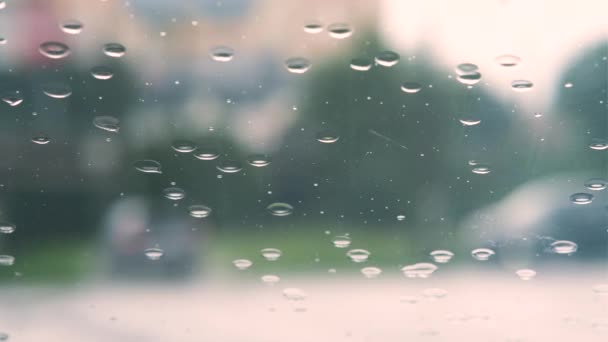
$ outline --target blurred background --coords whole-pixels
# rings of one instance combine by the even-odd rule
[[[605,341],[608,336],[608,208],[606,189],[608,173],[608,4],[604,1],[444,0],[314,1],[242,0],[106,0],[0,1],[0,303],[0,340],[115,341],[288,341],[470,340],[475,341]]]

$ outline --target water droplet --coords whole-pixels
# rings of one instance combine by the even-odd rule
[[[6,222],[0,222],[0,233],[5,234],[10,234],[14,232],[16,228],[14,224]]]
[[[474,64],[470,63],[462,63],[458,65],[457,65],[455,69],[455,72],[459,75],[463,75],[475,73],[478,73],[478,66]]]
[[[194,157],[200,160],[203,160],[208,161],[217,159],[219,157],[219,153],[215,148],[205,147],[198,147],[196,151],[193,153]]]
[[[461,83],[470,86],[474,85],[480,82],[481,78],[482,78],[482,74],[478,72],[473,72],[464,74],[457,76],[457,80]]]
[[[367,261],[371,253],[368,251],[364,249],[351,249],[353,250],[349,250],[346,254],[351,260],[352,261],[356,263],[359,263]]]
[[[401,86],[401,90],[406,93],[413,94],[413,93],[417,93],[422,89],[422,85],[416,82],[403,82]]]
[[[237,259],[233,261],[233,265],[239,270],[245,270],[249,268],[253,265],[253,262],[247,259]]]
[[[65,33],[73,35],[76,35],[81,33],[83,29],[83,25],[80,21],[74,20],[67,20],[60,25],[61,30]]]
[[[477,125],[482,121],[478,119],[472,119],[474,118],[466,117],[468,118],[463,118],[459,119],[460,123],[464,126],[473,126]]]
[[[282,251],[278,249],[274,248],[265,248],[261,250],[261,253],[264,258],[269,261],[274,261],[278,260],[281,256],[282,255]]]
[[[398,221],[404,221],[406,218],[406,216],[401,214],[399,215],[396,216],[396,217]]]
[[[560,254],[568,254],[568,255],[572,254],[576,252],[578,248],[578,245],[574,242],[566,240],[558,240],[550,244],[550,247],[553,253]]]
[[[0,10],[6,8],[6,1],[4,0],[0,0]]]
[[[520,269],[515,272],[515,274],[522,280],[530,280],[535,277],[537,272],[531,269]]]
[[[428,288],[422,291],[423,296],[429,299],[434,299],[434,300],[443,298],[447,296],[448,292],[447,290],[440,288]]]
[[[471,254],[473,258],[479,261],[486,261],[490,259],[495,253],[493,250],[486,248],[480,248],[472,250]]]
[[[570,201],[575,204],[582,205],[588,204],[592,202],[594,198],[595,197],[591,194],[587,193],[575,193],[570,196]]]
[[[7,341],[9,339],[9,335],[6,333],[0,333],[0,341]]]
[[[94,118],[93,122],[94,126],[102,130],[110,132],[118,132],[120,128],[120,121],[116,118],[112,116],[98,116]]]
[[[92,76],[96,79],[101,80],[107,80],[111,79],[114,75],[112,70],[108,67],[104,66],[96,66],[92,68],[91,68],[90,72]]]
[[[334,130],[328,129],[320,132],[316,134],[316,138],[319,142],[327,144],[334,143],[338,141],[340,137],[339,136]]]
[[[366,57],[355,57],[357,58],[353,58],[350,62],[350,68],[356,71],[367,71],[371,69],[373,62],[372,58]]]
[[[220,161],[216,168],[220,171],[226,173],[237,173],[241,171],[243,167],[241,162],[234,160],[227,160],[229,159]]]
[[[328,33],[330,37],[337,39],[344,39],[349,37],[352,36],[353,31],[349,24],[343,23],[333,23],[327,27]]]
[[[520,64],[521,62],[521,58],[517,56],[508,54],[504,54],[499,56],[495,58],[496,63],[503,67],[514,67]]]
[[[110,57],[117,58],[123,57],[126,53],[126,48],[122,45],[118,43],[108,43],[104,45],[102,50],[104,54]]]
[[[264,167],[270,164],[271,162],[271,157],[267,155],[261,154],[251,154],[247,159],[248,164],[255,167]]]
[[[376,267],[365,267],[361,269],[361,272],[365,277],[369,279],[376,278],[382,273],[382,270],[380,268]]]
[[[158,173],[158,174],[162,173],[161,169],[161,165],[158,161],[152,160],[139,160],[134,163],[134,165],[135,169],[141,172],[146,173]]]
[[[269,213],[274,216],[282,217],[291,215],[293,212],[293,208],[294,207],[289,204],[280,202],[276,202],[269,205],[266,208]]]
[[[431,263],[417,263],[415,264],[407,265],[401,268],[402,273],[409,278],[427,278],[431,276],[433,272],[435,272],[438,268],[437,266]]]
[[[386,67],[391,67],[395,65],[399,62],[401,56],[397,53],[392,51],[383,51],[379,53],[378,53],[375,58],[375,62],[379,65]]]
[[[516,80],[511,83],[511,85],[512,89],[517,92],[525,92],[529,91],[533,88],[533,84],[531,81],[525,80]]]
[[[163,250],[157,247],[155,247],[151,248],[145,249],[144,253],[146,257],[150,260],[154,260],[152,261],[158,260],[163,256],[164,252]]]
[[[543,114],[539,112],[535,112],[534,115],[535,118],[539,118],[543,116]]]
[[[292,73],[301,74],[305,73],[306,72],[311,68],[311,64],[309,60],[304,58],[298,57],[292,57],[294,58],[290,58],[285,61],[285,66],[288,71]]]
[[[491,169],[489,165],[478,163],[474,164],[476,165],[472,165],[472,167],[471,171],[476,174],[481,175],[485,175],[491,173],[492,170]]]
[[[196,146],[192,141],[188,140],[174,140],[172,143],[172,147],[176,152],[183,153],[188,153],[193,152],[196,148]]]
[[[332,241],[335,247],[340,248],[345,248],[349,247],[351,243],[351,239],[349,236],[345,235],[340,235],[335,237],[334,237]]]
[[[38,135],[40,136],[36,136],[31,139],[32,142],[39,145],[45,145],[49,143],[50,142],[50,138],[46,136],[42,135]]]
[[[12,266],[14,263],[15,259],[13,256],[9,255],[0,255],[0,266]]]
[[[39,52],[44,56],[48,58],[55,59],[61,59],[69,56],[71,52],[69,48],[66,44],[59,42],[49,41],[51,42],[46,42],[42,43],[39,47]]]
[[[16,92],[7,92],[2,94],[2,98],[1,96],[2,101],[6,103],[12,107],[14,107],[22,103],[23,101],[23,97],[20,93]]]
[[[293,301],[301,301],[305,300],[307,296],[305,292],[298,288],[285,288],[283,291],[283,296],[287,299]]]
[[[188,209],[189,215],[195,218],[205,218],[211,215],[212,209],[204,205],[190,205]]]
[[[168,187],[170,188],[165,188],[163,191],[163,196],[168,199],[174,201],[184,199],[186,194],[184,190],[180,188],[176,187]]]
[[[608,182],[607,180],[599,178],[593,178],[588,180],[584,183],[585,187],[591,190],[597,191],[606,189]]]
[[[261,278],[261,280],[265,283],[269,285],[273,285],[279,282],[280,281],[280,277],[276,275],[273,275],[269,274],[267,275],[263,275]]]
[[[574,83],[568,82],[564,84],[564,87],[567,88],[571,88],[575,85],[572,84]]]
[[[6,45],[7,41],[7,39],[2,37],[0,37],[0,45]]]
[[[321,23],[319,22],[315,21],[307,24],[303,27],[304,32],[311,34],[317,34],[322,32],[323,31],[323,27]]]
[[[59,99],[67,98],[72,94],[72,90],[70,86],[64,83],[60,82],[52,82],[44,85],[42,88],[43,93],[48,96],[52,98]]]
[[[435,262],[440,263],[447,263],[451,260],[454,255],[454,253],[450,251],[446,250],[435,250],[430,253],[430,255]]]
[[[608,283],[606,284],[598,284],[593,286],[592,289],[593,292],[598,295],[604,296],[608,296]]]
[[[209,54],[212,60],[219,62],[227,62],[231,61],[234,57],[235,52],[232,48],[225,46],[217,46],[210,49]]]
[[[406,295],[408,296],[401,296],[400,298],[400,302],[403,303],[411,304],[415,304],[419,302],[420,298],[416,296]]]
[[[604,150],[608,149],[608,141],[605,139],[600,139],[597,138],[593,139],[589,146],[591,149],[596,150]]]

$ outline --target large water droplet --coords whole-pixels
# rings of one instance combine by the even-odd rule
[[[205,218],[211,215],[212,209],[204,205],[192,205],[188,207],[188,209],[189,215],[195,218]]]
[[[420,84],[416,82],[403,82],[401,86],[401,90],[406,93],[411,94],[420,92],[420,91],[422,88],[421,84]]]
[[[348,24],[344,23],[333,23],[327,27],[328,33],[330,37],[337,39],[343,39],[347,38],[351,36],[353,32],[353,29]]]
[[[206,160],[204,161],[214,160],[218,158],[219,157],[219,153],[216,148],[204,147],[198,147],[197,150],[193,152],[194,157],[200,160]]]
[[[474,259],[481,261],[486,261],[490,259],[495,253],[493,250],[486,248],[478,248],[471,251],[471,254]]]
[[[178,187],[168,187],[170,188],[165,188],[163,191],[163,196],[168,199],[174,201],[183,199],[186,195],[184,190]]]
[[[455,67],[455,71],[457,75],[464,75],[473,73],[477,73],[479,68],[476,64],[468,63],[461,63]]]
[[[265,248],[261,250],[261,253],[264,258],[269,261],[274,261],[278,260],[281,256],[282,255],[282,251],[278,249],[274,248]]]
[[[514,67],[520,64],[521,62],[521,58],[517,56],[508,54],[504,54],[499,56],[495,58],[496,63],[503,67]]]
[[[69,56],[71,52],[69,48],[66,44],[59,42],[49,41],[51,42],[46,42],[42,43],[39,47],[39,52],[44,56],[48,58],[55,59],[61,59]]]
[[[75,35],[76,35],[81,33],[83,29],[83,25],[80,21],[76,20],[68,20],[61,23],[60,27],[63,32],[68,34]]]
[[[50,142],[50,138],[47,136],[43,135],[39,135],[34,137],[30,140],[34,143],[40,145],[45,145],[49,143]]]
[[[303,28],[304,32],[311,34],[317,34],[322,32],[323,30],[323,26],[320,22],[314,21],[307,24],[305,24]]]
[[[351,242],[351,238],[347,235],[341,235],[334,237],[332,241],[335,247],[340,248],[346,248],[350,246]]]
[[[263,275],[261,278],[262,282],[263,282],[269,285],[273,285],[279,282],[280,281],[280,277],[276,275],[269,274],[267,275]]]
[[[161,169],[161,165],[158,161],[152,160],[139,160],[134,163],[134,165],[135,169],[141,172],[146,173],[158,173],[158,174],[162,173]]]
[[[233,261],[233,265],[239,270],[245,270],[249,268],[253,265],[253,262],[247,259],[237,259]]]
[[[367,261],[371,253],[368,251],[364,249],[351,249],[353,250],[349,250],[346,254],[351,260],[352,261],[356,263],[359,263]]]
[[[537,272],[531,269],[520,269],[515,272],[518,277],[522,280],[530,280],[536,276]]]
[[[0,10],[4,9],[5,7],[6,9],[6,1],[4,0],[0,0]]]
[[[593,178],[586,181],[585,181],[584,185],[590,190],[592,190],[597,191],[606,189],[608,182],[607,180],[600,178]]]
[[[291,215],[293,212],[293,208],[294,207],[289,204],[280,202],[276,202],[269,205],[266,208],[269,213],[274,216],[282,217]]]
[[[146,257],[150,260],[154,260],[152,261],[158,260],[164,255],[164,251],[161,248],[155,247],[151,248],[149,248],[144,250],[144,253]]]
[[[470,86],[474,85],[480,82],[481,78],[482,78],[482,74],[478,72],[473,72],[464,74],[457,76],[457,80],[461,83]]]
[[[551,243],[550,247],[553,253],[560,254],[568,254],[566,255],[572,254],[576,252],[578,248],[578,245],[574,242],[566,240],[559,240],[552,243]]]
[[[353,58],[350,62],[350,65],[351,69],[358,71],[366,71],[370,70],[373,64],[373,60],[371,58],[367,57],[355,57],[357,58]]]
[[[212,60],[219,62],[227,62],[231,61],[234,58],[235,50],[227,46],[217,46],[210,49],[209,54]]]
[[[435,250],[430,253],[430,255],[435,262],[440,263],[447,263],[451,260],[454,255],[454,253],[450,251],[446,250]]]
[[[0,255],[0,266],[12,266],[14,263],[15,259],[13,256],[9,255]]]
[[[596,139],[593,139],[589,146],[591,149],[596,150],[604,150],[608,149],[608,140],[604,139],[594,138]]]
[[[23,101],[23,97],[20,93],[16,92],[4,92],[1,97],[2,101],[6,103],[12,107],[14,107],[22,103]]]
[[[183,153],[188,153],[192,152],[196,149],[196,145],[192,141],[188,140],[174,140],[172,143],[172,147],[176,152]]]
[[[570,201],[575,204],[582,205],[588,204],[592,202],[594,198],[595,197],[591,194],[587,193],[575,193],[570,196]]]
[[[118,43],[108,43],[104,45],[102,50],[104,54],[110,57],[117,58],[123,57],[126,53],[126,48],[122,45]]]
[[[101,80],[107,80],[111,79],[114,75],[113,71],[108,67],[104,66],[96,66],[92,68],[91,68],[90,72],[92,76],[96,79]]]
[[[60,82],[51,82],[43,85],[42,90],[44,94],[52,98],[61,99],[69,97],[72,93],[71,87],[67,84]]]
[[[293,301],[301,301],[305,300],[307,296],[305,292],[298,288],[285,288],[283,291],[283,296],[287,299]]]
[[[7,222],[0,222],[0,233],[5,234],[10,234],[14,232],[16,228],[14,224]]]
[[[392,51],[383,51],[379,53],[378,53],[375,58],[375,62],[379,65],[386,67],[391,67],[395,65],[399,62],[401,56],[397,53]]]
[[[361,269],[361,272],[365,277],[369,279],[376,278],[382,273],[382,270],[380,268],[376,267],[365,267]]]
[[[292,57],[294,58],[290,58],[285,61],[285,66],[288,71],[292,73],[301,74],[302,74],[306,72],[311,68],[311,63],[308,59],[300,57]]]
[[[437,266],[431,263],[417,263],[415,264],[407,265],[401,268],[402,273],[409,278],[427,278],[431,276],[433,272],[435,272],[438,268]]]
[[[120,128],[120,121],[116,118],[112,116],[98,116],[94,118],[93,122],[94,126],[102,130],[110,132],[118,132]]]
[[[330,129],[326,129],[316,134],[316,138],[319,142],[327,144],[334,143],[338,141],[340,137],[336,131]]]
[[[511,83],[511,85],[512,89],[517,92],[525,92],[529,91],[533,88],[533,84],[531,81],[527,80],[516,80]]]
[[[247,159],[248,164],[255,167],[263,167],[268,166],[271,162],[271,157],[267,155],[261,154],[251,154]]]
[[[226,159],[228,160],[223,160],[219,162],[216,168],[220,171],[226,173],[237,173],[241,171],[243,167],[242,163],[240,161],[232,160]]]

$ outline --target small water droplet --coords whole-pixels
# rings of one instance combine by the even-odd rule
[[[407,296],[402,296],[400,297],[400,301],[401,303],[414,304],[418,303],[420,299],[419,297],[410,295],[405,295]]]
[[[219,171],[226,173],[237,173],[241,171],[243,167],[242,163],[238,161],[234,160],[232,160],[226,159],[228,160],[224,160],[220,161],[216,167]]]
[[[316,134],[316,140],[320,142],[326,144],[334,143],[338,141],[340,137],[339,137],[338,133],[333,130],[329,129],[326,129]]]
[[[351,249],[353,250],[349,250],[346,254],[351,260],[352,261],[356,263],[361,263],[367,261],[371,253],[368,251],[364,249]]]
[[[14,224],[7,222],[0,222],[0,233],[5,234],[10,234],[14,232],[16,228]]]
[[[482,74],[478,72],[473,72],[464,74],[457,76],[457,80],[461,83],[465,85],[471,86],[476,84],[479,83],[482,78]]]
[[[373,60],[371,58],[367,57],[357,57],[350,60],[350,68],[356,71],[367,71],[371,69],[373,64]]]
[[[305,292],[298,288],[285,288],[283,291],[283,296],[287,299],[291,301],[301,301],[305,300],[307,296]]]
[[[196,148],[196,146],[192,141],[188,140],[174,140],[172,143],[172,147],[176,152],[183,153],[188,153],[193,152]]]
[[[485,175],[491,173],[492,170],[491,169],[489,165],[476,162],[472,167],[471,171],[476,174],[481,175]]]
[[[7,39],[3,37],[0,37],[0,45],[6,45],[7,41]]]
[[[9,337],[10,336],[6,333],[0,332],[0,341],[8,341]]]
[[[204,147],[198,147],[196,151],[193,152],[194,157],[200,160],[203,160],[208,161],[217,159],[219,157],[219,153],[216,148]]]
[[[437,266],[431,263],[417,263],[415,264],[407,265],[401,268],[402,273],[409,278],[427,278],[431,276],[438,268]]]
[[[375,61],[378,65],[386,67],[391,67],[395,65],[399,62],[401,56],[397,53],[392,51],[383,51],[379,53],[375,56]]]
[[[578,245],[574,242],[566,240],[558,240],[550,244],[551,251],[554,253],[559,254],[565,254],[569,255],[574,253],[578,250]]]
[[[43,93],[48,96],[52,98],[59,99],[67,98],[72,94],[72,90],[70,86],[64,83],[60,82],[52,82],[50,83],[46,83],[42,88]]]
[[[596,139],[593,139],[589,146],[591,149],[596,150],[604,150],[608,149],[608,140],[595,138]]]
[[[476,64],[468,63],[461,63],[456,66],[455,71],[457,75],[464,75],[474,73],[478,73],[478,67]]]
[[[205,218],[211,215],[212,209],[204,205],[193,205],[189,206],[188,211],[190,216],[196,218]]]
[[[0,0],[0,10],[6,8],[6,1],[4,0]]]
[[[112,116],[98,116],[94,118],[93,122],[94,126],[102,130],[110,132],[118,132],[120,128],[120,121],[116,118]]]
[[[518,277],[522,280],[530,280],[536,276],[537,272],[531,269],[520,269],[515,272]]]
[[[22,103],[23,101],[23,97],[20,93],[16,92],[4,92],[1,97],[2,101],[6,103],[12,107],[14,107]]]
[[[482,122],[480,121],[482,120],[472,118],[471,117],[467,117],[459,119],[460,123],[464,126],[475,126]]]
[[[361,269],[361,272],[365,277],[369,279],[376,278],[382,273],[382,270],[380,268],[376,267],[365,267]]]
[[[410,94],[417,93],[422,89],[422,85],[416,82],[403,82],[401,85],[401,90],[406,93]]]
[[[285,66],[288,71],[292,73],[298,74],[302,74],[308,71],[311,67],[311,63],[308,59],[300,57],[292,57],[294,58],[290,58],[285,61]]]
[[[233,265],[239,270],[245,270],[249,268],[253,265],[253,262],[247,259],[237,259],[233,261]]]
[[[304,32],[311,34],[317,34],[322,32],[323,30],[323,26],[320,22],[314,21],[307,24],[305,24],[303,28]]]
[[[263,275],[261,278],[262,282],[263,282],[269,285],[274,285],[280,281],[280,277],[276,275],[269,274],[267,275]]]
[[[525,92],[529,91],[533,88],[533,84],[531,81],[527,80],[516,80],[511,83],[511,85],[512,89],[517,92]]]
[[[294,209],[292,208],[294,207],[289,204],[280,202],[276,202],[271,204],[267,206],[267,210],[271,215],[281,217],[288,216],[292,214]]]
[[[50,41],[42,43],[39,47],[39,52],[44,56],[48,58],[55,59],[61,59],[69,56],[71,52],[69,48],[66,44],[59,42]]]
[[[282,251],[278,249],[274,248],[265,248],[261,250],[261,253],[264,258],[269,261],[274,261],[278,260],[281,256],[282,255]]]
[[[61,30],[65,33],[73,35],[76,35],[81,33],[83,29],[83,25],[80,21],[76,20],[67,20],[60,24],[60,26]]]
[[[164,255],[164,251],[161,249],[157,247],[152,247],[154,248],[149,248],[144,250],[144,253],[147,258],[154,261],[158,260]]]
[[[161,169],[161,165],[158,161],[152,160],[139,160],[134,163],[134,165],[135,169],[141,172],[146,173],[155,173],[159,174],[162,173]]]
[[[406,218],[406,216],[401,214],[399,215],[396,216],[396,217],[398,221],[404,221]]]
[[[592,202],[594,198],[595,197],[591,194],[587,193],[575,193],[570,196],[570,201],[575,204],[582,205],[588,204]]]
[[[429,299],[435,300],[443,298],[447,296],[448,292],[447,290],[440,288],[428,288],[422,291],[423,296]]]
[[[50,138],[46,136],[42,135],[38,135],[40,136],[36,136],[31,139],[32,142],[39,145],[45,145],[49,143],[50,142]]]
[[[126,48],[122,45],[118,43],[108,43],[104,45],[102,50],[104,54],[110,57],[117,58],[123,57],[126,53]]]
[[[217,46],[210,49],[209,54],[212,60],[219,62],[227,62],[231,61],[234,58],[235,50],[227,46]]]
[[[608,283],[604,284],[598,284],[593,286],[592,289],[593,292],[598,295],[604,296],[608,296]]]
[[[490,259],[496,253],[492,250],[487,248],[478,248],[471,251],[471,256],[475,259],[479,261],[486,261]]]
[[[330,37],[337,39],[344,39],[350,37],[353,33],[353,29],[348,24],[344,23],[333,23],[327,27],[328,33]]]
[[[345,248],[349,247],[351,243],[351,239],[349,236],[345,235],[340,235],[333,238],[332,242],[336,248]]]
[[[90,72],[92,76],[96,79],[101,80],[107,80],[111,79],[114,75],[112,70],[108,67],[104,66],[96,66],[92,68],[91,68]]]
[[[585,181],[584,185],[587,189],[595,191],[598,191],[606,189],[608,182],[607,180],[600,178],[593,178],[586,181]]]
[[[454,253],[450,251],[446,250],[435,250],[430,253],[430,255],[435,262],[438,263],[447,263],[451,260],[454,255]]]
[[[9,255],[0,255],[0,266],[12,266],[14,263],[15,259],[13,256]]]
[[[564,88],[572,88],[574,86],[573,83],[569,82],[568,82],[564,84]]]
[[[509,54],[505,54],[499,56],[495,58],[496,63],[503,67],[514,67],[520,64],[521,62],[521,58],[517,56]]]
[[[247,159],[248,164],[255,167],[263,167],[268,166],[271,162],[271,157],[267,155],[261,154],[251,154]]]
[[[176,187],[168,187],[163,190],[163,196],[168,199],[174,201],[184,199],[186,194],[184,190],[180,188]]]

